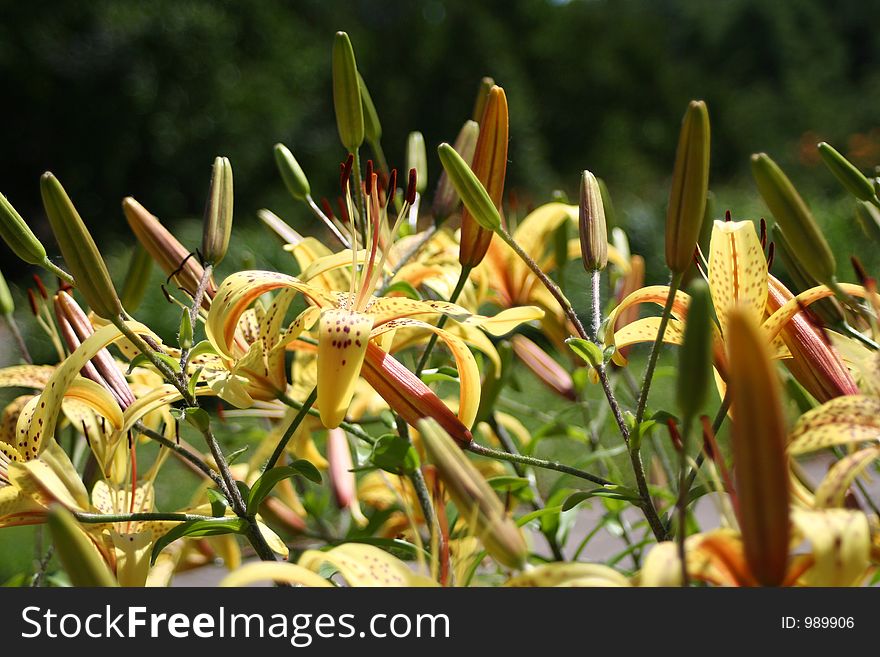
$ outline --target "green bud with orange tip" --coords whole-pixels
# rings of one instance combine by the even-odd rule
[[[499,212],[489,196],[485,188],[470,168],[448,143],[443,143],[438,148],[438,154],[442,165],[452,184],[470,215],[479,226],[490,232],[500,227],[501,221]]]
[[[333,43],[332,56],[333,98],[338,131],[342,144],[351,154],[363,144],[365,134],[364,115],[355,55],[348,35],[344,32],[337,32]]]
[[[732,397],[732,447],[735,472],[738,516],[746,559],[750,570],[758,583],[767,586],[778,586],[786,579],[791,532],[789,513],[790,501],[790,470],[786,445],[787,435],[780,383],[772,363],[768,342],[761,329],[748,314],[737,309],[729,311],[726,339],[729,351],[729,391]]]
[[[493,86],[489,91],[482,117],[480,121],[480,130],[471,167],[476,178],[485,189],[496,209],[500,227],[500,212],[502,203],[507,164],[509,125],[509,117],[506,95],[501,87]],[[459,260],[462,265],[474,267],[482,261],[492,240],[494,228],[488,228],[483,217],[479,218],[473,215],[465,197],[461,194],[465,207],[462,213],[461,240]]]
[[[806,204],[798,193],[789,179],[769,156],[764,153],[751,155],[752,172],[760,194],[776,220],[785,232],[792,253],[809,273],[817,280],[823,283],[828,283],[834,278],[836,270],[836,262],[828,244]]]
[[[233,205],[234,201],[232,168],[229,159],[225,157],[217,157],[214,162],[203,224],[202,256],[207,263],[214,265],[219,264],[226,254],[231,236],[233,217]]]
[[[47,255],[44,247],[31,230],[24,220],[9,202],[4,195],[0,194],[0,236],[17,256],[26,263],[41,266],[47,261]]]
[[[871,181],[840,153],[826,142],[820,142],[817,147],[822,161],[847,191],[861,201],[869,201],[875,198],[874,186]]]
[[[499,497],[451,437],[433,419],[419,421],[417,426],[424,446],[430,460],[436,467],[438,475],[459,512],[459,516],[479,539],[491,557],[503,565],[513,569],[522,568],[526,560],[528,548],[520,529],[508,515]]]
[[[472,119],[476,122],[481,122],[490,91],[495,86],[495,82],[492,77],[486,76],[481,79],[476,98],[472,114]]]
[[[296,200],[305,201],[310,195],[310,184],[303,170],[289,149],[284,144],[278,143],[274,145],[274,152],[276,164],[285,186],[289,192]]]
[[[122,306],[104,261],[91,235],[60,182],[49,172],[45,172],[41,178],[40,184],[42,199],[52,231],[55,236],[65,261],[76,281],[76,287],[80,290],[89,306],[98,315],[106,319],[113,319],[122,314]]]
[[[451,182],[445,170],[441,174],[434,195],[432,209],[436,223],[441,223],[453,213],[460,201],[460,197]],[[454,150],[459,154],[464,162],[469,166],[471,165],[479,133],[479,126],[476,121],[468,120],[461,128],[453,145]]]
[[[50,508],[47,518],[47,523],[51,533],[53,546],[73,586],[102,587],[117,587],[118,583],[94,543],[76,521],[71,512],[59,505],[55,505]]]
[[[680,132],[666,217],[666,263],[670,270],[678,274],[683,274],[691,264],[695,247],[699,238],[704,218],[708,187],[710,155],[710,125],[707,107],[704,101],[691,101],[684,116]]]
[[[708,284],[701,278],[696,278],[687,289],[690,297],[684,333],[684,340],[679,353],[679,361],[676,391],[678,406],[685,418],[695,419],[707,402],[709,390],[713,387],[712,365],[713,361],[713,323],[711,295]]]
[[[604,269],[607,264],[608,239],[604,205],[601,192],[601,188],[596,177],[591,172],[584,170],[581,177],[579,207],[579,233],[582,258],[585,269],[589,272]]]

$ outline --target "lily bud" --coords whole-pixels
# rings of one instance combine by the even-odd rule
[[[416,173],[416,189],[419,194],[423,193],[427,184],[427,158],[424,138],[421,132],[414,131],[408,134],[406,154],[406,166],[407,170],[415,169]]]
[[[607,264],[607,252],[608,244],[607,231],[604,207],[599,182],[591,172],[585,170],[582,174],[580,189],[579,218],[579,231],[583,264],[587,271],[603,270]]]
[[[780,336],[792,355],[792,359],[785,359],[783,363],[799,383],[821,404],[841,395],[859,395],[859,390],[849,371],[842,362],[832,345],[828,343],[822,331],[814,325],[806,312],[799,312],[783,326]],[[774,277],[770,276],[767,304],[769,312],[773,312],[793,298],[793,294],[780,282]]]
[[[75,586],[104,587],[116,587],[118,583],[97,548],[89,537],[80,527],[71,513],[59,505],[54,505],[50,510],[47,521],[52,537],[52,543],[71,582]]]
[[[190,257],[189,251],[161,224],[159,220],[132,197],[128,197],[123,200],[122,206],[125,216],[132,230],[141,244],[157,263],[166,275],[173,276],[176,283],[191,294],[194,294],[205,270],[195,257]],[[210,280],[205,295],[203,307],[207,308],[216,293],[216,286]]]
[[[65,261],[76,281],[76,286],[82,293],[91,309],[98,315],[108,320],[120,315],[123,310],[105,263],[92,237],[61,184],[51,173],[47,172],[41,178],[41,195],[48,219]]]
[[[748,313],[734,307],[728,314],[729,375],[728,382],[733,401],[732,446],[737,488],[738,514],[746,560],[756,580],[764,586],[777,586],[784,581],[787,568],[791,529],[789,517],[790,496],[788,455],[786,448],[787,434],[780,385],[770,357],[766,337]]]
[[[513,350],[520,362],[535,374],[538,379],[554,392],[566,399],[574,402],[577,398],[573,381],[569,373],[562,367],[549,355],[535,343],[522,335],[514,335],[511,340]]]
[[[676,389],[678,406],[685,418],[696,418],[707,401],[708,393],[712,386],[713,340],[713,325],[711,295],[708,284],[701,277],[693,281],[687,290],[690,298],[684,333],[684,341],[679,353],[679,364]]]
[[[231,235],[233,216],[233,181],[231,164],[227,157],[217,157],[214,162],[204,220],[203,231],[202,254],[206,262],[214,265],[219,264],[226,255]]]
[[[460,200],[459,196],[449,179],[448,175],[444,169],[439,179],[435,193],[432,208],[436,223],[442,222],[454,212]],[[469,166],[471,165],[479,133],[479,126],[476,121],[468,120],[461,128],[453,145],[454,150],[459,154],[464,162]]]
[[[135,311],[139,306],[145,294],[152,270],[152,259],[149,253],[141,246],[136,246],[133,253],[120,297],[124,308],[131,312]]]
[[[861,201],[869,201],[875,197],[874,187],[870,180],[860,172],[857,168],[835,149],[826,142],[822,142],[817,145],[820,156],[826,166],[848,192]]]
[[[498,223],[490,226],[470,211],[470,207],[462,194],[465,206],[461,220],[461,242],[459,260],[463,266],[476,266],[482,261],[489,247],[496,227],[500,225],[500,213],[502,205],[507,164],[509,125],[509,116],[506,95],[501,87],[493,86],[489,91],[483,115],[480,121],[480,129],[471,168],[477,179],[484,187],[498,214]]]
[[[12,315],[14,311],[14,303],[8,286],[4,276],[0,273],[0,315],[8,317]]]
[[[704,217],[708,188],[710,153],[710,125],[707,107],[704,101],[691,101],[684,116],[678,143],[666,219],[666,262],[671,271],[680,274],[685,272],[692,262],[694,250],[699,238]]]
[[[827,283],[834,277],[836,269],[835,259],[826,240],[805,203],[788,178],[771,158],[764,153],[752,155],[751,162],[753,175],[760,194],[776,220],[785,232],[792,253],[809,273],[820,282]]]
[[[365,139],[371,144],[376,144],[380,141],[382,134],[382,127],[374,104],[367,87],[360,73],[358,73],[358,81],[363,110]]]
[[[874,241],[880,243],[880,211],[871,203],[859,201],[856,207],[856,218],[858,223],[865,235]]]
[[[488,231],[493,231],[499,227],[501,223],[500,215],[497,208],[493,203],[482,183],[478,180],[471,169],[447,142],[438,146],[438,153],[442,165],[455,189],[472,218]]]
[[[333,98],[338,132],[342,143],[351,154],[358,149],[364,140],[365,129],[363,108],[355,56],[349,36],[344,32],[337,32],[333,43],[332,56]]]
[[[393,357],[372,343],[368,343],[361,375],[370,385],[407,424],[416,427],[419,421],[428,418],[436,421],[462,448],[467,446],[474,440],[471,432],[462,422],[424,382]]]
[[[792,251],[784,232],[777,223],[772,229],[773,240],[775,251],[795,285],[799,293],[817,286],[821,284],[806,269],[795,256]],[[807,310],[807,314],[813,314],[825,324],[833,326],[845,321],[845,315],[838,301],[832,297],[828,297],[811,304]]]
[[[20,259],[29,264],[42,266],[47,260],[46,252],[44,247],[12,205],[8,201],[4,195],[0,194],[0,236]]]
[[[507,514],[501,500],[450,436],[434,420],[423,420],[417,424],[426,452],[459,512],[459,516],[481,541],[486,550],[494,559],[508,568],[519,569],[525,564],[528,548],[521,531]]]
[[[297,161],[291,152],[284,144],[279,143],[274,146],[275,159],[280,174],[287,189],[296,200],[305,201],[310,195],[310,184],[305,174]]]
[[[481,79],[480,84],[475,101],[472,117],[474,121],[479,123],[482,119],[490,90],[495,86],[495,82],[492,77],[486,76]]]

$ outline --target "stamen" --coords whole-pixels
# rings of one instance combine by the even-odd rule
[[[392,204],[394,200],[396,194],[397,178],[397,170],[396,168],[391,171],[389,183],[388,183],[386,196],[387,200],[385,204],[386,208]]]
[[[771,269],[774,262],[775,256],[775,242],[770,242],[768,249],[767,261],[768,271]]]
[[[415,168],[411,168],[409,172],[408,187],[407,189],[406,200],[409,205],[414,205],[416,196],[417,173]]]
[[[725,219],[724,217],[725,222],[729,222],[732,221],[731,211],[730,210],[726,210],[725,213]]]
[[[91,449],[91,445],[90,438],[88,430],[85,419],[81,420],[82,431],[86,441],[88,447]],[[103,416],[102,419],[103,421]]]
[[[39,275],[33,273],[33,279],[41,295],[44,300],[48,300],[49,296],[47,291]]]
[[[336,218],[333,212],[332,207],[330,203],[326,197],[321,197],[321,207],[326,216],[331,219]]]
[[[372,160],[368,160],[366,165],[365,186],[365,191],[367,196],[372,195],[373,191],[374,178],[373,177],[373,165]]]
[[[39,309],[35,293],[34,294],[33,289],[29,288],[27,290],[28,299],[31,311],[35,317],[39,317]]]
[[[767,225],[765,220],[762,216],[760,219],[760,241],[762,249],[766,249],[767,245]]]
[[[667,421],[667,425],[671,440],[676,451],[681,452],[683,448],[683,443],[681,437],[674,419],[670,418]]]
[[[857,256],[851,256],[850,261],[856,276],[862,286],[865,286],[867,281],[872,278],[868,274],[860,260]]]

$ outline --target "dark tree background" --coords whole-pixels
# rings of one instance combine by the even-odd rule
[[[790,170],[797,184],[818,192],[835,188],[828,174],[814,168],[816,137],[827,138],[867,170],[880,159],[875,109],[880,105],[880,41],[874,25],[880,4],[874,1],[658,0],[429,0],[425,1],[309,0],[190,0],[54,2],[1,0],[0,79],[3,83],[0,190],[45,235],[38,188],[38,175],[48,168],[57,174],[104,245],[126,232],[118,202],[130,193],[167,221],[201,214],[211,161],[217,153],[230,156],[236,173],[236,225],[252,224],[255,210],[267,204],[296,215],[275,173],[271,148],[278,140],[290,145],[312,179],[317,195],[334,193],[337,166],[344,153],[337,140],[331,103],[330,50],[334,31],[347,30],[383,121],[385,150],[393,164],[402,165],[406,133],[420,128],[430,146],[452,138],[470,113],[480,76],[491,75],[507,90],[512,113],[509,185],[534,202],[546,200],[554,188],[574,191],[580,168],[589,168],[605,178],[622,208],[638,199],[662,208],[681,115],[689,98],[707,99],[713,122],[713,185],[748,185],[748,155],[765,149]],[[7,275],[17,273],[4,244],[0,250]],[[430,147],[433,181],[440,166]]]

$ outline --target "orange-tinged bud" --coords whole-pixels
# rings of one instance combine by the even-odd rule
[[[190,294],[195,294],[204,271],[202,266],[195,257],[190,257],[190,252],[161,224],[159,220],[132,197],[128,197],[123,200],[122,205],[125,216],[132,230],[141,244],[158,264],[166,275],[173,276],[176,283]],[[216,285],[210,280],[205,295],[203,307],[208,308],[211,300],[216,292]]]
[[[829,344],[822,331],[814,325],[807,313],[802,312],[795,315],[782,329],[780,336],[792,355],[791,359],[782,361],[794,377],[815,399],[822,403],[839,396],[859,394],[859,390],[849,371],[841,361],[833,346]],[[772,313],[793,297],[792,293],[772,275],[769,280],[768,310]]]
[[[434,419],[462,447],[469,445],[473,439],[471,432],[461,421],[425,383],[393,357],[374,344],[369,342],[361,374],[372,387],[408,425],[417,426],[418,421],[427,418]]]
[[[549,355],[534,342],[522,335],[514,335],[511,341],[513,350],[520,362],[535,374],[538,379],[554,392],[568,400],[575,401],[576,397],[574,385],[570,374],[563,368]]]
[[[747,312],[734,308],[728,314],[727,340],[729,349],[729,366],[728,383],[733,402],[732,444],[737,490],[739,523],[747,562],[756,580],[764,586],[779,586],[785,579],[791,530],[789,515],[790,496],[788,455],[786,448],[787,435],[779,380],[772,363],[766,337]]]
[[[502,204],[507,164],[509,125],[509,116],[506,95],[500,86],[494,86],[490,89],[479,127],[479,134],[471,167],[478,180],[483,184],[490,198],[500,213]],[[462,265],[474,267],[480,263],[486,254],[494,233],[481,226],[465,207],[462,213],[461,242],[459,260]]]

